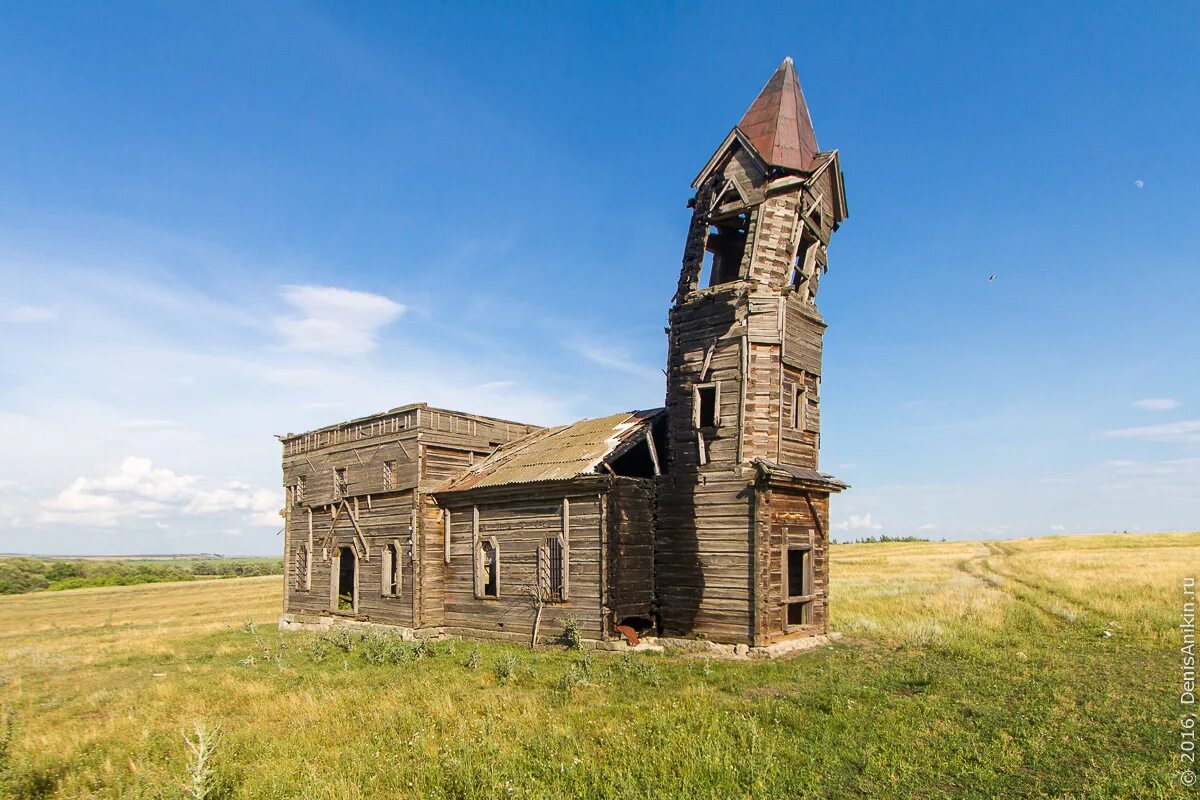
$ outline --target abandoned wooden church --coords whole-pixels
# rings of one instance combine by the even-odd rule
[[[827,632],[829,496],[847,486],[818,470],[823,319],[815,304],[830,237],[847,215],[838,152],[820,151],[791,58],[785,60],[697,176],[680,277],[670,312],[665,408],[625,412],[550,428],[414,404],[301,434],[280,436],[283,452],[286,580],[285,628],[357,623],[392,625],[411,635],[530,640],[536,616],[543,637],[560,635],[568,618],[578,619],[585,640],[621,647],[643,635],[742,653],[769,654],[820,641]]]

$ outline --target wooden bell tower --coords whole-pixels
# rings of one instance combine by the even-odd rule
[[[821,350],[826,324],[816,305],[818,286],[826,272],[829,238],[847,215],[838,151],[820,151],[792,60],[784,61],[693,182],[692,214],[678,286],[670,313],[667,383],[669,473],[661,478],[655,555],[658,616],[665,636],[703,637],[716,642],[762,646],[783,639],[826,632],[828,495],[846,486],[819,471]]]

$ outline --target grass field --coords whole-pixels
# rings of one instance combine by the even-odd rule
[[[534,652],[457,641],[424,648],[275,632],[282,588],[278,577],[81,590],[0,598],[0,696],[15,724],[5,777],[13,797],[180,798],[190,775],[184,737],[199,722],[221,731],[212,762],[212,797],[297,798],[494,797],[1088,797],[1180,797],[1179,718],[1181,581],[1200,572],[1200,534],[1164,534],[1050,538],[1015,541],[838,545],[833,548],[833,625],[846,636],[835,646],[774,662],[732,662],[654,655],[589,657],[557,647]]]

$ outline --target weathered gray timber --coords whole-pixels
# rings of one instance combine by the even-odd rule
[[[602,644],[640,633],[768,654],[815,645],[827,634],[829,497],[847,486],[819,470],[823,339],[827,325],[816,304],[832,235],[848,215],[838,151],[820,151],[792,61],[787,58],[696,177],[680,274],[669,315],[665,408],[620,414],[548,428],[414,405],[281,439],[287,500],[285,534],[287,584],[283,624],[329,624],[333,621],[394,625],[417,635],[453,635],[522,641],[557,636],[573,618],[586,639]]]

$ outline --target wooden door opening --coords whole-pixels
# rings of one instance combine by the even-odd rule
[[[812,580],[811,547],[789,547],[786,551],[787,558],[786,569],[786,603],[785,630],[796,626],[808,625],[812,623]]]
[[[336,610],[354,612],[357,608],[356,553],[352,547],[341,547],[338,552],[337,585],[337,590],[335,598]]]

